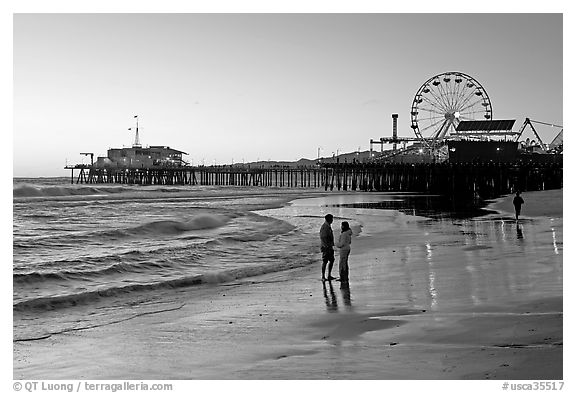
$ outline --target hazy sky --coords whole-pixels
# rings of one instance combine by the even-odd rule
[[[319,146],[323,155],[369,149],[369,140],[391,135],[391,113],[399,113],[399,136],[414,136],[410,126],[410,109],[415,93],[428,78],[446,71],[458,71],[471,75],[483,85],[492,101],[493,119],[516,119],[515,130],[528,118],[562,125],[563,19],[562,14],[15,14],[14,19],[14,176],[68,176],[64,163],[90,162],[79,152],[94,152],[96,156],[105,156],[109,147],[131,146],[134,115],[140,115],[140,138],[142,145],[165,145],[190,153],[185,158],[197,165],[262,160],[293,160],[316,157]],[[538,125],[541,137],[549,143],[559,130]]]

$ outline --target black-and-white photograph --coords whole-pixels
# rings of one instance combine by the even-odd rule
[[[54,380],[78,381],[73,391],[108,390],[112,387],[96,381],[130,381],[134,390],[171,390],[170,381],[243,380],[465,381],[493,390],[563,390],[563,108],[563,74],[563,12],[508,13],[423,12],[272,12],[256,10],[208,12],[117,10],[17,12],[13,21],[12,372],[15,392],[39,380],[47,390],[65,390],[68,385]]]

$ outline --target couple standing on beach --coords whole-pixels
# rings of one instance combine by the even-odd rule
[[[331,225],[333,221],[333,217],[330,213],[325,216],[325,221],[320,230],[320,234],[322,258],[322,281],[336,279],[330,275],[331,273],[335,259],[334,254],[334,246],[340,249],[339,271],[341,282],[348,282],[348,258],[350,253],[352,232],[348,222],[344,221],[341,225],[341,233],[338,242],[334,244],[334,237]],[[327,263],[328,265],[328,277],[326,278],[325,273]]]

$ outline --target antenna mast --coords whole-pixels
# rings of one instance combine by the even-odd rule
[[[140,148],[141,146],[139,138],[138,119],[138,115],[133,116],[136,120],[136,127],[135,138],[134,143],[132,147],[135,148]],[[132,130],[132,128],[129,128],[129,130]]]

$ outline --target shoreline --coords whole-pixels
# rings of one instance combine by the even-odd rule
[[[14,379],[44,378],[133,379],[387,379],[562,379],[562,321],[561,260],[547,266],[557,273],[541,272],[540,255],[547,255],[551,250],[539,250],[522,258],[532,258],[529,275],[522,272],[528,267],[516,258],[511,261],[492,259],[523,246],[508,239],[504,244],[486,242],[451,244],[451,239],[461,230],[451,224],[429,220],[397,214],[391,216],[394,232],[376,225],[382,213],[357,210],[355,214],[365,225],[365,230],[353,240],[350,262],[351,278],[350,288],[340,288],[340,283],[322,284],[319,279],[320,264],[243,279],[201,291],[196,288],[181,289],[171,294],[164,310],[115,324],[61,334],[45,340],[13,344]],[[483,218],[466,223],[475,234],[488,233],[499,225],[506,228],[501,234],[515,233],[510,223]],[[534,236],[540,238],[546,225],[536,220],[523,221],[525,239]],[[549,280],[538,289],[530,291],[530,274],[543,275]],[[464,269],[457,264],[465,256],[470,263]],[[509,281],[497,279],[504,271]],[[430,241],[422,243],[422,236],[427,233]],[[98,344],[98,354],[90,348]]]
[[[522,207],[520,217],[535,218],[544,217],[563,218],[563,189],[553,189],[555,190],[537,191],[528,191],[521,194],[525,201]],[[493,200],[486,208],[486,210],[492,210],[502,215],[514,216],[515,212],[512,201],[515,194],[507,194]],[[552,204],[546,200],[551,198],[554,201],[560,203]]]

